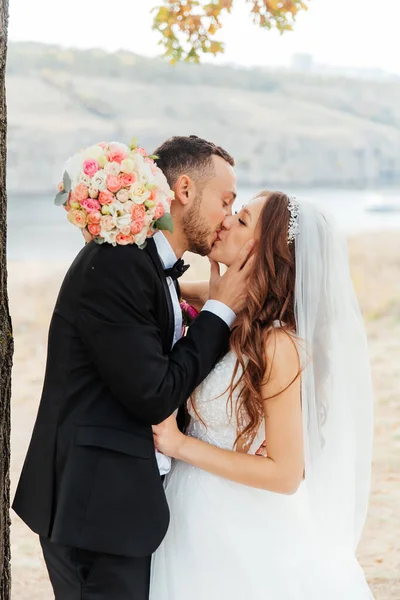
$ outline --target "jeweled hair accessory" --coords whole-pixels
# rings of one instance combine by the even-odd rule
[[[288,209],[290,213],[290,218],[288,228],[288,244],[294,241],[299,232],[299,201],[293,196],[288,196]]]

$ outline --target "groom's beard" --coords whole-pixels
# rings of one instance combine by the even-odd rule
[[[211,228],[205,219],[200,215],[201,199],[201,195],[197,195],[190,210],[184,215],[182,225],[184,233],[188,242],[189,251],[197,254],[201,256],[206,256],[211,252],[212,244],[209,240],[210,236],[216,232],[215,228]]]

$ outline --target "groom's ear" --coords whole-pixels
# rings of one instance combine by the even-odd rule
[[[190,204],[192,200],[196,197],[196,186],[194,180],[188,175],[182,175],[178,177],[178,178],[173,188],[174,193],[175,191],[175,201],[177,200],[183,206]]]

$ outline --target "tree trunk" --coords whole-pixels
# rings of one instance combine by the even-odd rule
[[[7,46],[8,10],[8,0],[0,0],[0,600],[9,600],[11,591],[10,562],[10,521],[9,517],[10,491],[9,479],[10,463],[10,415],[11,375],[13,348],[12,326],[9,312],[7,288],[6,235],[7,196],[6,191],[6,143],[7,125],[5,79]]]

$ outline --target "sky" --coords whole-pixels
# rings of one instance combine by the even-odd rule
[[[312,55],[316,63],[334,66],[381,69],[400,74],[400,0],[310,0],[308,11],[299,16],[293,32],[286,33],[282,36],[275,32],[260,29],[252,24],[246,0],[236,0],[234,12],[226,18],[221,36],[226,45],[225,55],[219,59],[210,58],[206,60],[218,63],[232,63],[244,66],[272,66],[289,65],[294,54],[306,53]],[[9,39],[13,41],[35,41],[79,48],[99,47],[111,51],[126,49],[139,54],[154,56],[161,52],[158,42],[159,38],[156,32],[151,31],[152,18],[151,9],[162,2],[152,0],[10,0]]]

